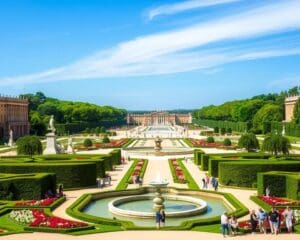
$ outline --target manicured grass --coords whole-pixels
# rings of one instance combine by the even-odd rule
[[[211,225],[197,226],[191,229],[193,231],[205,232],[216,233],[221,233],[221,225],[219,224],[213,224]]]
[[[5,214],[0,216],[0,228],[2,228],[8,230],[8,231],[2,234],[0,234],[0,236],[3,235],[17,233],[29,232],[24,230],[24,226],[17,224],[10,219],[9,217],[9,213],[7,213]]]

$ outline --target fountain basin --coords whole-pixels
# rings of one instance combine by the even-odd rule
[[[155,217],[155,211],[139,211],[129,210],[122,208],[122,204],[130,202],[134,202],[138,201],[147,200],[151,201],[154,197],[150,195],[134,195],[132,196],[123,197],[112,200],[108,205],[108,208],[110,212],[116,215],[127,217],[138,218],[151,218]],[[206,212],[207,208],[207,204],[204,200],[187,196],[168,195],[164,195],[164,200],[170,200],[178,202],[179,205],[181,201],[182,202],[189,203],[193,208],[188,210],[172,211],[168,211],[166,208],[166,217],[185,217],[198,215]]]

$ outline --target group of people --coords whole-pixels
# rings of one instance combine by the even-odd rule
[[[212,188],[216,191],[218,190],[219,183],[217,179],[215,177],[211,177],[211,179],[207,174],[206,176],[202,178],[202,189],[208,189],[209,184],[211,184]]]
[[[63,192],[63,186],[64,185],[60,184],[57,191],[55,192],[57,193],[52,193],[54,192],[50,189],[48,189],[44,195],[45,198],[57,198],[65,196]]]
[[[238,223],[237,219],[234,215],[230,217],[230,215],[229,217],[225,211],[221,216],[221,222],[222,234],[225,238],[226,235],[235,235],[237,234],[239,229],[238,228]]]
[[[106,185],[111,186],[111,183],[112,179],[110,175],[106,174],[104,178],[100,178],[99,176],[96,180],[96,183],[98,188],[102,188],[106,186]]]
[[[158,211],[160,210],[156,211],[155,219],[156,221],[156,228],[159,229],[161,228],[159,227],[164,227],[165,225],[166,215],[164,210],[162,209],[163,210]]]
[[[293,231],[293,224],[295,220],[294,211],[289,207],[287,207],[283,213],[284,214],[280,214],[273,206],[271,210],[268,214],[262,209],[260,208],[257,213],[253,209],[250,215],[251,228],[252,232],[252,233],[256,233],[256,229],[258,225],[260,233],[267,233],[266,227],[267,221],[269,221],[270,229],[272,234],[277,234],[281,231],[280,230],[281,223],[284,219],[286,227],[289,233]]]

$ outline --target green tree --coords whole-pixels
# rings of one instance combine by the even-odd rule
[[[226,129],[225,128],[221,128],[220,133],[222,134],[220,135],[225,135],[226,131]]]
[[[217,127],[214,127],[214,133],[219,133],[219,127],[215,126]]]
[[[30,131],[36,135],[43,136],[46,132],[47,127],[45,123],[42,119],[39,113],[37,112],[32,112],[32,114],[30,116]]]
[[[83,145],[85,147],[91,147],[93,144],[92,140],[88,138],[84,140]]]
[[[253,119],[253,125],[254,129],[260,130],[266,133],[270,130],[269,124],[267,123],[270,123],[274,121],[282,121],[283,117],[283,113],[281,108],[278,106],[274,104],[270,103],[263,106],[255,115]]]
[[[213,137],[212,136],[208,136],[210,137],[207,137],[207,142],[210,143],[214,143],[215,141]]]
[[[293,122],[297,124],[300,124],[300,98],[299,98],[296,103],[294,108],[293,115]]]
[[[241,148],[245,148],[248,152],[253,151],[259,148],[259,143],[257,139],[255,134],[251,133],[244,133],[240,138],[238,142],[238,146]]]
[[[265,151],[269,152],[276,156],[281,153],[284,154],[288,154],[291,147],[291,145],[288,138],[285,137],[279,134],[270,134],[265,137],[262,147],[262,150]]]
[[[223,142],[223,145],[226,146],[231,146],[232,144],[230,139],[229,138],[225,138]]]
[[[102,140],[103,143],[109,143],[110,141],[110,140],[107,135],[108,134],[105,134]]]
[[[16,143],[17,147],[17,151],[18,155],[28,155],[31,157],[34,155],[38,154],[42,154],[43,149],[42,148],[42,144],[40,140],[37,136],[31,136],[27,135],[29,136],[25,136],[18,139]]]

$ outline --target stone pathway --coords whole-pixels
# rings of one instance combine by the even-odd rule
[[[30,234],[21,234],[2,236],[1,240],[62,240],[72,240],[76,239],[93,240],[154,240],[200,240],[219,240],[224,239],[221,234],[200,232],[192,231],[157,231],[130,231],[112,232],[106,233],[90,234],[82,236],[75,236],[63,234],[47,233],[41,233],[37,232]],[[300,238],[298,234],[280,234],[276,236],[269,234],[266,235],[262,234],[254,234],[256,235],[247,234],[247,235],[231,237],[236,240],[271,240],[275,239],[282,240],[296,240]]]

